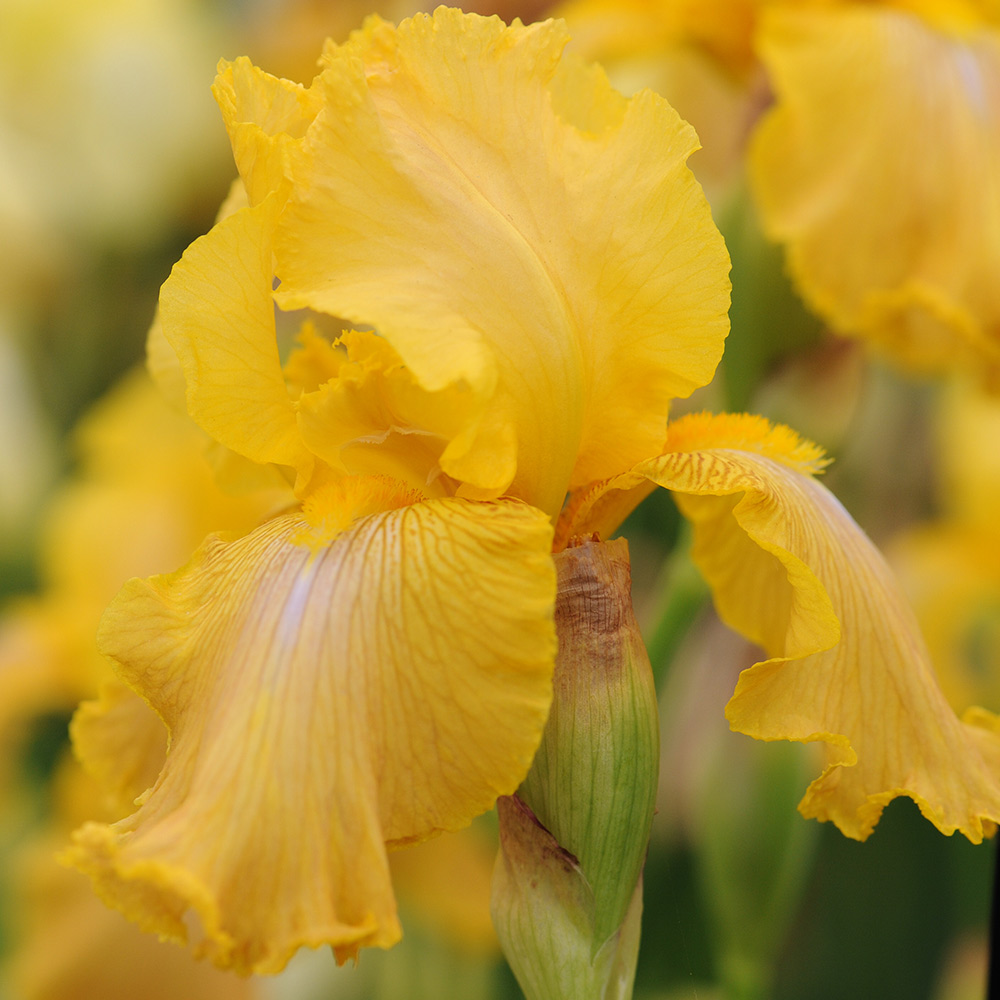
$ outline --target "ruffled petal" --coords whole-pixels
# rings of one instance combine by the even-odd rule
[[[695,527],[694,559],[710,584],[722,620],[763,647],[771,658],[743,672],[726,712],[732,728],[763,740],[825,741],[828,764],[799,805],[804,815],[834,822],[848,836],[864,840],[874,827],[888,801],[902,794],[914,799],[925,816],[947,835],[958,830],[977,843],[1000,818],[1000,777],[992,766],[993,750],[983,751],[997,737],[958,720],[939,690],[919,629],[881,555],[836,500],[812,475],[822,464],[820,450],[755,416],[693,416],[671,424],[666,453],[605,484],[603,490],[636,489],[642,477],[676,492],[678,505]],[[588,530],[603,517],[601,489],[578,507],[576,530]]]
[[[300,439],[291,398],[283,378],[276,339],[272,285],[272,236],[282,202],[276,192],[254,207],[245,208],[227,217],[188,248],[162,288],[160,299],[161,331],[179,358],[186,379],[188,410],[197,423],[221,444],[257,462],[283,464],[301,470],[310,468],[311,460]]]
[[[751,174],[766,231],[787,245],[791,270],[808,302],[840,331],[868,336],[907,363],[933,371],[965,362],[1000,373],[1000,190],[1000,33],[993,29],[941,30],[912,14],[871,5],[838,6],[822,10],[771,9],[763,15],[757,43],[777,94],[776,108],[760,123],[751,150]]]
[[[553,16],[565,18],[572,37],[571,50],[601,65],[614,86],[627,95],[648,87],[665,98],[696,131],[702,144],[689,163],[714,207],[724,209],[733,194],[734,184],[743,180],[747,131],[759,116],[761,101],[758,65],[752,51],[752,26],[759,0],[564,0],[552,9]]]
[[[421,388],[388,341],[371,332],[347,331],[327,352],[327,378],[320,386],[301,395],[297,407],[299,424],[306,447],[332,467],[354,474],[381,473],[402,479],[429,495],[450,454],[467,446],[467,437],[481,416],[481,408],[466,385],[448,385],[433,393]],[[307,351],[315,355],[322,350],[322,344],[308,334],[303,340],[303,351],[289,360],[296,363]],[[339,346],[347,353],[333,354]]]
[[[76,710],[70,727],[75,753],[90,776],[94,778],[109,800],[109,808],[115,815],[128,811],[155,782],[163,766],[166,751],[167,735],[163,722],[146,701],[116,678],[110,678],[102,684],[98,699],[83,702]]]
[[[186,385],[183,367],[177,353],[164,334],[158,309],[146,338],[146,369],[165,398],[180,412],[186,412]],[[241,178],[236,178],[216,215],[215,222],[220,222],[248,205],[246,188]]]
[[[518,502],[423,501],[392,509],[381,482],[338,495],[352,510],[331,511],[334,493],[319,498],[307,516],[285,515],[232,543],[213,538],[176,574],[128,583],[105,617],[100,639],[128,682],[149,699],[170,729],[170,748],[161,777],[134,814],[112,826],[89,824],[77,832],[69,860],[92,876],[100,894],[146,928],[176,940],[194,939],[196,952],[242,972],[278,972],[298,946],[331,943],[341,961],[365,945],[390,946],[400,935],[386,858],[386,844],[403,844],[463,826],[523,779],[541,735],[551,696],[555,577],[550,554],[552,528],[542,513]],[[346,530],[335,529],[370,502],[376,494],[384,512],[362,517]]]
[[[728,301],[728,258],[699,187],[684,163],[698,140],[665,101],[647,91],[626,102],[598,71],[559,58],[567,35],[562,24],[512,25],[439,7],[434,15],[418,15],[395,28],[374,18],[344,46],[329,46],[319,80],[325,104],[309,131],[294,166],[295,187],[276,236],[280,303],[289,308],[309,307],[374,327],[394,345],[420,385],[431,392],[458,383],[489,404],[475,434],[443,457],[442,469],[481,497],[509,492],[555,514],[569,485],[604,477],[659,448],[669,400],[709,381],[723,349]]]
[[[682,439],[688,443],[688,450],[694,450],[691,443],[705,441],[710,448],[724,427],[726,446],[770,457],[791,464],[800,472],[811,474],[821,471],[829,462],[821,448],[803,439],[793,430],[783,425],[773,425],[763,417],[749,414],[729,414],[722,418],[703,412],[688,415],[670,425],[668,442]],[[557,549],[569,536],[595,533],[609,538],[637,505],[656,488],[657,483],[645,475],[648,463],[644,462],[608,480],[595,483],[572,495],[557,524]]]
[[[295,145],[300,142],[321,105],[318,95],[310,88],[272,76],[253,66],[248,58],[242,57],[233,62],[221,61],[213,89],[229,134],[237,167],[245,185],[250,205],[259,204],[271,191],[287,190],[289,157]]]

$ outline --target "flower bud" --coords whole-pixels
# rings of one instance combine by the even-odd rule
[[[559,845],[519,797],[503,797],[498,802],[501,848],[494,875],[493,919],[506,955],[527,1000],[627,1000],[631,997],[640,938],[642,903],[642,879],[635,885],[624,923],[592,953],[594,895],[576,859]]]
[[[629,997],[637,952],[641,906],[640,880],[654,809],[659,749],[655,692],[648,660],[632,609],[627,545],[623,539],[608,543],[580,541],[555,556],[558,574],[556,621],[559,645],[554,681],[554,698],[543,739],[529,774],[515,798],[500,801],[501,853],[494,878],[493,903],[494,921],[509,961],[529,999]]]

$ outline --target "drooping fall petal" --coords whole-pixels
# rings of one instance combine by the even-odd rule
[[[387,500],[384,483],[361,482],[353,495],[342,483],[301,515],[278,517],[237,542],[210,539],[177,574],[128,583],[105,617],[101,640],[128,682],[152,702],[171,732],[170,748],[163,772],[136,812],[113,826],[89,824],[78,831],[71,861],[91,875],[101,895],[143,926],[179,941],[193,937],[196,952],[240,971],[277,972],[299,946],[331,943],[342,961],[364,945],[389,946],[400,937],[386,859],[386,844],[412,842],[465,824],[521,782],[540,738],[550,699],[554,649],[551,526],[543,514],[518,502],[482,503],[452,499],[414,502],[408,491]],[[342,528],[375,497],[382,511]]]
[[[162,767],[166,751],[167,735],[162,720],[139,695],[116,678],[110,678],[103,683],[98,698],[82,702],[76,711],[71,723],[71,733],[76,755],[107,796],[117,815],[129,812],[138,798],[154,784]]]
[[[831,6],[823,9],[772,8],[763,15],[757,43],[777,94],[777,105],[758,127],[751,150],[751,173],[766,231],[787,245],[790,268],[804,296],[838,331],[868,336],[906,362],[931,371],[962,364],[1000,372],[1000,288],[994,278],[1000,266],[1000,33],[993,27],[940,21],[950,4],[923,6],[933,20],[878,5]]]
[[[607,512],[621,513],[621,501],[607,507],[612,490],[641,489],[644,478],[675,492],[679,507],[696,528],[693,556],[712,588],[720,615],[730,625],[762,646],[771,658],[744,672],[726,712],[732,728],[763,740],[824,741],[827,745],[827,769],[809,788],[799,808],[807,816],[832,821],[848,836],[863,840],[875,826],[886,803],[902,794],[914,799],[925,816],[946,834],[959,830],[976,843],[1000,821],[1000,778],[993,765],[997,755],[986,716],[977,727],[959,721],[942,695],[914,619],[881,555],[831,494],[811,476],[822,464],[818,449],[757,417],[696,415],[671,424],[666,453],[599,487],[576,508],[576,530],[608,529]]]
[[[523,27],[442,8],[393,27],[373,18],[343,46],[328,45],[318,87],[325,102],[293,159],[294,187],[275,236],[279,302],[286,308],[308,307],[373,327],[394,345],[419,384],[431,391],[453,384],[464,385],[489,405],[474,433],[443,457],[442,469],[480,497],[511,493],[555,514],[567,487],[610,475],[660,446],[668,401],[708,382],[719,358],[727,326],[728,259],[701,192],[685,164],[697,138],[662,99],[647,91],[627,101],[611,88],[601,71],[560,59],[567,35],[556,21]]]

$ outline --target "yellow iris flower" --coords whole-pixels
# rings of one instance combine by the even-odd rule
[[[343,45],[328,44],[311,87],[269,77],[245,60],[221,64],[216,87],[243,184],[221,221],[187,251],[161,292],[161,327],[151,345],[162,376],[179,363],[191,416],[222,445],[255,463],[279,465],[294,484],[299,505],[241,537],[210,537],[179,572],[127,583],[104,617],[99,643],[171,731],[166,766],[131,815],[114,824],[85,824],[69,854],[105,898],[142,925],[240,971],[277,972],[299,946],[331,943],[340,961],[400,938],[386,852],[465,825],[522,782],[546,724],[555,651],[553,550],[575,535],[610,531],[656,484],[674,490],[696,529],[696,554],[727,621],[761,643],[770,658],[744,673],[727,713],[733,726],[760,738],[826,742],[829,760],[801,808],[863,839],[890,798],[909,794],[936,826],[979,840],[1000,818],[999,756],[991,731],[961,725],[941,698],[912,622],[879,555],[813,474],[824,464],[817,448],[754,417],[688,417],[666,427],[669,403],[711,380],[727,334],[728,258],[702,193],[684,163],[698,140],[667,104],[649,91],[623,99],[599,70],[562,56],[567,33],[560,22],[522,26],[442,8],[393,26],[373,17]],[[282,364],[279,342],[290,310],[310,311]],[[83,758],[100,753],[101,710],[93,709]],[[333,343],[320,333],[328,319],[353,328]]]

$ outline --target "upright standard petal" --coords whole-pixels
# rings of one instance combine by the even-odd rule
[[[292,402],[283,377],[276,338],[272,287],[273,283],[272,238],[282,199],[277,191],[255,206],[244,208],[221,220],[211,231],[191,245],[173,269],[161,292],[159,313],[162,333],[181,361],[187,386],[188,411],[196,422],[218,442],[256,462],[289,465],[301,471],[310,465],[309,455],[301,441]]]
[[[100,640],[129,683],[150,700],[171,731],[166,767],[135,813],[113,826],[89,824],[77,832],[69,859],[92,876],[101,895],[144,927],[176,940],[193,940],[197,953],[243,972],[278,972],[298,946],[330,943],[343,961],[364,945],[389,946],[400,936],[385,849],[463,826],[522,781],[542,732],[551,696],[555,576],[550,556],[551,526],[542,513],[516,501],[426,500],[363,517],[328,541],[332,522],[349,520],[350,510],[330,511],[332,492],[308,513],[277,518],[239,541],[209,540],[188,566],[173,575],[128,583],[106,616]],[[353,494],[343,489],[339,502],[363,513],[366,496],[363,483]],[[371,488],[387,508],[384,481]]]
[[[695,530],[694,559],[711,585],[722,620],[762,646],[771,658],[743,672],[726,712],[733,729],[764,740],[824,741],[827,745],[827,766],[799,804],[804,815],[832,821],[848,836],[864,840],[875,826],[885,805],[900,794],[913,798],[925,816],[947,835],[959,830],[976,843],[1000,821],[1000,777],[995,769],[997,736],[985,714],[978,726],[960,722],[940,692],[918,627],[881,555],[831,494],[811,476],[822,465],[820,450],[757,417],[694,415],[671,424],[666,453],[591,492],[575,509],[575,530],[608,527],[606,514],[624,509],[610,491],[637,489],[644,478],[671,490]]]
[[[288,182],[288,165],[292,147],[302,139],[321,105],[317,94],[311,89],[270,75],[253,66],[249,59],[242,57],[232,62],[221,61],[213,90],[228,131],[237,167],[243,180],[250,204],[259,204],[271,192],[284,188]]]
[[[907,363],[932,371],[962,364],[1000,374],[1000,288],[995,277],[1000,267],[1000,33],[992,26],[951,30],[907,12],[863,5],[816,10],[772,9],[763,14],[758,44],[778,97],[775,107],[759,126],[751,148],[751,174],[766,231],[787,245],[790,268],[806,300],[840,332],[867,336]]]
[[[567,33],[557,21],[525,26],[440,8],[432,15],[418,15],[396,28],[373,18],[343,46],[328,46],[317,82],[324,101],[293,162],[294,188],[275,237],[282,306],[311,308],[373,326],[396,348],[418,383],[428,390],[462,384],[489,404],[475,435],[442,457],[442,469],[478,497],[510,492],[554,515],[568,487],[607,476],[659,448],[670,397],[684,396],[711,379],[727,332],[728,258],[701,191],[685,164],[697,138],[662,99],[647,91],[626,102],[599,71],[560,60]]]

